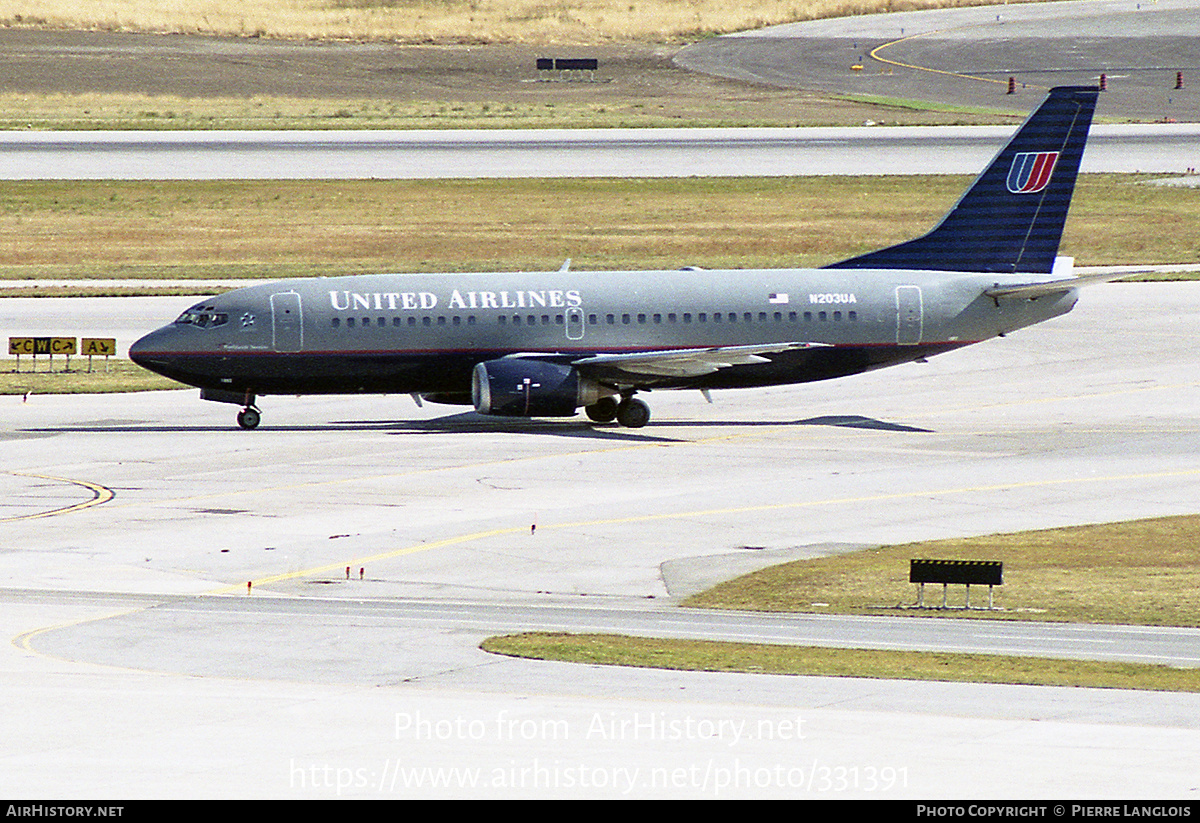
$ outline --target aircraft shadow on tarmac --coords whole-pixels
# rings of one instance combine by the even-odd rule
[[[556,420],[504,419],[467,412],[427,420],[335,421],[322,425],[267,425],[260,432],[358,432],[375,431],[398,434],[498,434],[548,435],[629,442],[682,442],[681,438],[658,436],[629,430],[613,424],[597,424],[576,419]],[[823,426],[896,432],[927,433],[931,430],[854,415],[833,415],[790,421],[737,420],[673,421],[657,424],[665,428],[737,428],[808,426]],[[130,421],[109,425],[84,425],[22,429],[29,434],[80,433],[170,433],[233,432],[240,431],[227,425],[175,426],[150,425]]]
[[[749,428],[759,427],[776,428],[795,426],[821,426],[907,433],[933,433],[933,430],[879,420],[859,415],[830,415],[791,421],[769,420],[725,420],[679,421],[662,422],[658,425],[676,428],[696,427]]]
[[[634,440],[676,442],[680,439],[633,432],[614,423],[598,424],[576,419],[553,420],[549,419],[533,421],[527,418],[511,418],[498,420],[495,416],[485,416],[467,412],[429,420],[398,422],[393,420],[359,424],[360,426],[416,432],[548,434],[575,437],[586,437],[627,441]],[[800,425],[827,426],[901,432],[929,433],[930,430],[853,415],[825,416],[793,421],[729,420],[665,421],[657,424],[663,428],[710,427],[730,428],[781,427]]]
[[[500,433],[568,436],[615,440],[625,442],[679,442],[678,438],[658,437],[640,433],[635,434],[616,426],[602,426],[578,420],[533,420],[524,418],[502,419],[487,417],[470,412],[450,415],[430,420],[389,420],[331,421],[325,424],[284,425],[263,425],[254,435],[225,424],[209,425],[160,425],[127,420],[120,423],[27,428],[19,431],[27,435],[50,435],[64,433],[207,433],[226,432],[244,435],[249,439],[272,432],[308,432],[315,433],[354,432],[378,432],[394,434],[493,434]]]
[[[896,423],[892,423],[855,415],[845,415],[841,416],[824,416],[795,421],[799,425],[828,426],[897,432],[922,433],[932,433],[932,430]]]

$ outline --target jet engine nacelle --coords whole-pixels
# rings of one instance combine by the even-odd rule
[[[579,407],[590,405],[615,392],[592,381],[581,377],[572,366],[530,359],[506,358],[478,363],[475,367],[472,377],[472,399],[476,411],[482,414],[518,417],[551,416],[573,416]]]

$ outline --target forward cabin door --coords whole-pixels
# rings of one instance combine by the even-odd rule
[[[896,340],[899,345],[916,345],[921,342],[923,333],[923,304],[921,287],[916,286],[899,286],[895,288],[896,310]]]
[[[294,292],[273,294],[270,299],[272,314],[273,347],[276,352],[300,352],[303,346],[303,336],[300,294]]]

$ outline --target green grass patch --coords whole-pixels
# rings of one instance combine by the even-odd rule
[[[709,268],[799,267],[820,265],[917,236],[935,224],[971,180],[967,176],[756,178],[300,181],[0,181],[0,279],[255,278],[391,271],[555,270],[570,256],[576,269],[650,269],[697,265]],[[1138,185],[1145,175],[1083,175],[1061,248],[1081,266],[1200,262],[1200,189]]]
[[[787,563],[737,578],[684,601],[686,607],[801,613],[1025,620],[1200,627],[1200,516],[1194,515],[906,544]],[[513,656],[584,663],[690,670],[981,682],[1200,692],[1200,669],[1109,662],[986,655],[787,646],[598,635],[531,633],[488,639],[482,646],[486,651]],[[1004,585],[996,589],[998,610],[916,609],[917,587],[907,582],[911,558],[1003,561]],[[940,604],[940,587],[928,586],[926,602]],[[953,585],[952,605],[962,606],[965,588]],[[986,600],[984,587],[973,587],[976,607]]]
[[[235,3],[222,0],[163,2],[156,0],[124,0],[119,3],[82,3],[59,0],[19,1],[6,4],[0,23],[7,25],[106,30],[217,34],[223,36],[318,40],[379,41],[403,43],[470,43],[513,42],[574,44],[625,41],[667,42],[692,39],[710,34],[733,32],[798,20],[999,2],[994,0],[763,0],[753,4],[731,3],[724,0],[647,0],[615,6],[604,0],[572,0],[568,3],[539,0],[294,0],[261,0],[255,3]]]
[[[21,372],[16,371],[16,359],[11,357],[0,374],[0,395],[110,393],[189,388],[184,385],[141,368],[127,359],[111,358],[106,362],[104,358],[92,358],[92,372],[88,371],[87,357],[73,356],[67,371],[64,357],[55,357],[52,372],[49,358],[39,357],[34,371],[34,361],[29,357],[21,357]]]
[[[989,683],[1200,692],[1200,670],[1140,664],[993,655],[959,654],[809,647],[632,637],[614,635],[546,633],[534,632],[486,639],[480,646],[486,652],[515,657],[593,664],[700,671]]]
[[[206,286],[176,286],[138,285],[132,286],[114,285],[110,286],[86,284],[88,285],[39,285],[4,287],[0,292],[0,297],[20,298],[25,297],[122,297],[145,296],[199,296],[220,294],[228,289]]]
[[[783,564],[730,581],[684,601],[688,607],[837,614],[916,614],[991,619],[1008,619],[1200,627],[1200,515],[1184,516],[906,544]],[[917,600],[916,585],[908,583],[909,560],[916,558],[1003,561],[1004,585],[995,589],[998,611],[931,610],[907,611]],[[941,603],[941,587],[926,586],[926,605]],[[950,604],[963,605],[965,587],[952,585]],[[986,603],[986,589],[977,585],[973,590],[973,606]]]
[[[932,111],[965,114],[971,114],[998,118],[1023,118],[1026,114],[1020,111],[994,107],[972,106],[938,102],[934,101],[899,98],[865,94],[840,94],[832,96],[836,99],[888,108],[918,111]]]
[[[184,130],[321,130],[542,129],[796,126],[799,118],[792,112],[731,113],[725,110],[693,111],[683,118],[675,108],[647,104],[640,98],[594,102],[557,99],[551,103],[536,101],[463,101],[265,97],[241,98],[191,98],[119,94],[40,95],[0,94],[0,129],[8,131],[119,130],[169,131]],[[860,109],[845,111],[827,106],[801,118],[805,125],[859,125],[863,120]],[[919,111],[950,112],[946,107],[931,104],[896,107]],[[973,113],[992,118],[997,122],[1008,122],[1000,111],[981,109]]]

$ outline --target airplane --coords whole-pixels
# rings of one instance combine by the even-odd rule
[[[262,418],[256,399],[265,395],[408,393],[417,401],[470,405],[480,414],[513,417],[569,417],[582,408],[592,421],[639,429],[650,421],[650,408],[634,394],[662,389],[717,389],[774,386],[835,378],[928,358],[1062,315],[1074,308],[1080,286],[1122,275],[1073,276],[1055,261],[1099,89],[1085,86],[1055,87],[935,228],[915,239],[815,269],[608,271],[559,271],[524,273],[379,274],[282,280],[238,289],[203,301],[131,345],[130,358],[140,366],[200,389],[202,399],[239,405],[238,425],[253,430]]]

